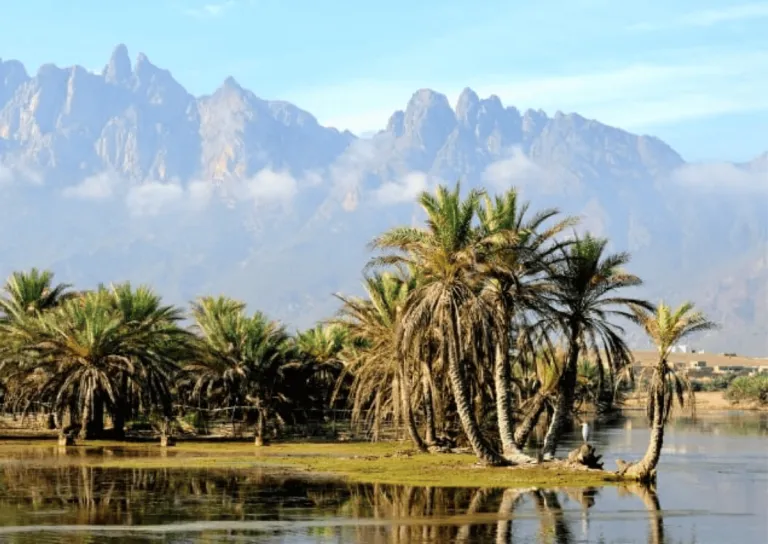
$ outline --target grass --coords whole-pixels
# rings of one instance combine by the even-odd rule
[[[222,443],[184,442],[165,451],[156,445],[90,441],[68,449],[64,455],[50,453],[58,451],[54,443],[47,441],[0,442],[0,459],[10,457],[23,461],[27,465],[40,463],[44,464],[89,466],[130,469],[152,468],[187,469],[219,469],[240,470],[266,467],[313,476],[333,476],[352,482],[444,487],[527,487],[592,486],[609,485],[621,480],[610,472],[574,469],[559,463],[514,467],[494,468],[478,466],[475,456],[466,454],[421,454],[400,443],[282,443],[259,448],[250,443]],[[103,448],[104,455],[86,454],[90,448]]]

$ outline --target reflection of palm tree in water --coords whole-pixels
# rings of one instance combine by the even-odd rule
[[[655,488],[639,484],[632,484],[619,488],[620,493],[630,493],[640,498],[648,511],[649,517],[649,523],[648,544],[665,544],[663,515]]]
[[[501,503],[498,510],[499,520],[496,526],[496,544],[506,544],[512,541],[512,521],[511,517],[515,507],[520,500],[530,490],[520,489],[506,489],[503,493]]]
[[[550,537],[554,536],[554,542],[557,544],[569,544],[572,540],[571,532],[563,514],[563,510],[557,495],[557,491],[547,490],[536,490],[532,494],[537,511],[540,517],[540,537],[542,542],[553,542]]]

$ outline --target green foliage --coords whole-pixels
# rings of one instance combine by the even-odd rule
[[[736,402],[757,402],[763,404],[768,404],[768,374],[763,373],[752,376],[740,376],[733,379],[726,390],[726,399]]]

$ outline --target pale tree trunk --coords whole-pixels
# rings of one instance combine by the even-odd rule
[[[454,322],[451,340],[444,337],[444,344],[441,352],[443,357],[448,357],[447,365],[449,378],[457,410],[463,429],[474,452],[481,461],[492,466],[502,466],[510,464],[504,457],[493,451],[483,437],[478,424],[473,415],[473,411],[470,400],[470,395],[468,386],[461,371],[458,346],[458,333]]]
[[[636,480],[647,483],[655,480],[656,474],[656,469],[660,456],[663,445],[664,433],[664,416],[663,412],[664,400],[664,384],[660,384],[655,387],[655,392],[649,400],[652,404],[651,430],[649,443],[645,455],[639,462],[627,465],[621,460],[616,460],[619,467],[619,473],[627,478]],[[654,376],[654,380],[658,379],[663,380],[662,376]]]
[[[530,457],[522,453],[515,442],[512,406],[511,375],[508,338],[505,333],[501,333],[495,347],[494,381],[496,400],[497,421],[502,445],[503,456],[513,463],[524,463],[533,461]]]
[[[256,434],[254,442],[255,446],[264,446],[266,442],[265,436],[266,416],[263,409],[259,409],[257,412],[257,419]]]
[[[399,366],[400,379],[401,403],[405,418],[408,433],[415,446],[421,451],[427,451],[427,447],[419,434],[409,397],[410,393],[410,389],[409,382],[405,368],[405,363],[401,362]]]
[[[88,439],[88,431],[90,416],[90,399],[87,399],[82,408],[81,417],[81,424],[78,437],[82,440]]]
[[[528,441],[530,434],[537,424],[546,407],[546,403],[548,396],[544,391],[538,390],[531,401],[529,409],[521,422],[515,430],[514,439],[516,447],[520,449],[524,448]]]
[[[558,444],[571,418],[573,408],[575,389],[577,378],[578,359],[580,354],[580,347],[578,341],[579,333],[577,328],[573,325],[569,343],[568,357],[564,371],[559,384],[559,394],[551,422],[547,432],[542,450],[545,460],[554,458]]]
[[[425,437],[427,446],[435,445],[436,441],[435,408],[432,390],[432,385],[431,376],[426,373],[431,372],[430,364],[422,363],[422,378],[423,400],[426,422]]]

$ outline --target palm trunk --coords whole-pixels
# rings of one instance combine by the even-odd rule
[[[558,444],[571,418],[574,400],[574,396],[577,377],[577,368],[580,349],[578,341],[579,333],[577,327],[572,326],[569,344],[568,358],[566,362],[566,366],[560,380],[558,397],[551,423],[547,432],[542,450],[546,459],[554,458]]]
[[[82,406],[79,436],[80,440],[85,440],[88,436],[89,425],[90,417],[90,399],[87,399]]]
[[[524,448],[528,441],[529,437],[539,420],[546,407],[546,403],[548,395],[542,391],[538,391],[531,401],[531,405],[522,422],[517,427],[514,436],[514,441],[517,448],[520,449]]]
[[[656,475],[656,470],[663,445],[664,433],[664,388],[663,383],[656,387],[653,396],[649,399],[652,404],[652,408],[651,433],[648,447],[644,456],[640,461],[623,468],[620,471],[625,477],[643,482],[650,482],[654,480]],[[654,376],[654,380],[663,380],[663,376]]]
[[[410,394],[410,388],[405,369],[405,362],[401,362],[398,371],[400,375],[401,390],[401,403],[404,414],[406,424],[409,435],[415,446],[421,451],[427,451],[427,447],[419,434],[409,396]]]
[[[426,423],[425,436],[427,445],[430,446],[436,444],[436,435],[435,414],[431,377],[428,373],[432,371],[427,363],[422,363],[422,378],[423,400]]]
[[[93,410],[90,421],[86,422],[88,436],[91,438],[98,438],[103,437],[104,429],[104,413],[105,405],[104,400],[101,395],[97,394],[93,398]]]
[[[509,364],[509,348],[506,334],[500,334],[495,346],[494,379],[498,427],[504,455],[510,452],[519,453],[514,443],[514,436],[510,384],[511,378]]]
[[[263,446],[266,444],[265,437],[266,416],[263,409],[259,409],[257,412],[257,421],[255,441],[254,442],[256,446]]]
[[[503,466],[509,464],[507,460],[496,452],[492,450],[483,437],[478,424],[473,415],[468,384],[462,375],[458,347],[458,333],[455,322],[453,328],[453,338],[449,340],[445,337],[442,352],[442,357],[448,357],[447,365],[449,377],[458,415],[467,438],[477,457],[483,462],[492,466]]]
[[[506,331],[502,331],[496,343],[495,354],[494,373],[497,419],[503,454],[508,460],[515,463],[527,462],[531,459],[522,453],[515,442],[512,408],[511,376],[509,356],[509,343]]]

